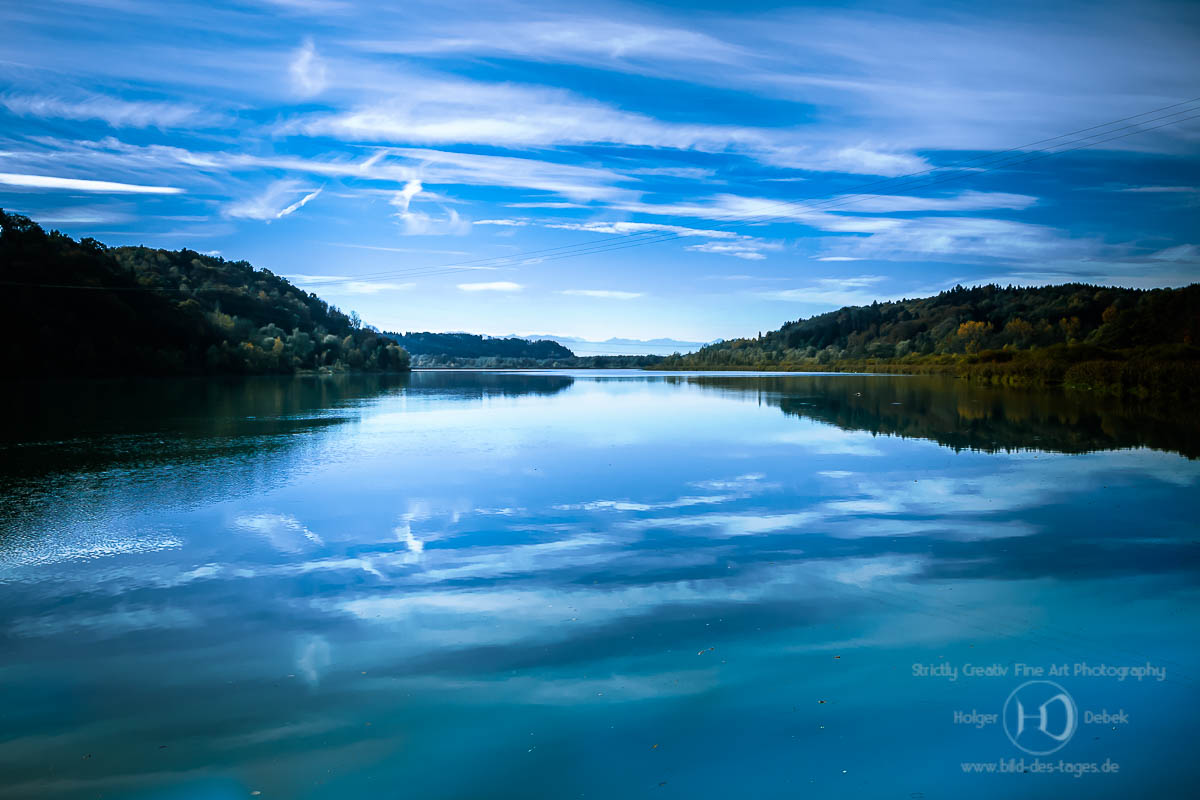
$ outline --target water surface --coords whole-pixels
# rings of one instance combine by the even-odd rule
[[[1197,423],[1183,411],[1077,397],[981,389],[941,377],[421,372],[403,376],[65,384],[10,392],[0,453],[0,797],[214,798],[1063,797],[1182,796],[1200,777],[1194,753],[1200,703]],[[962,722],[965,714],[997,714],[1034,668],[1068,670],[1054,679],[1083,711],[1126,711],[1127,721],[1083,724],[1047,762],[1120,766],[1100,774],[969,774],[963,764],[1033,759],[995,723]]]

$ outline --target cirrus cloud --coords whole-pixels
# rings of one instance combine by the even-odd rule
[[[456,287],[462,291],[475,292],[489,291],[504,292],[512,292],[521,291],[524,287],[520,284],[514,282],[504,281],[496,281],[492,282],[460,283]]]
[[[0,184],[25,188],[107,193],[152,194],[182,194],[184,189],[168,186],[153,186],[130,184],[118,182],[86,179],[78,179],[53,176],[10,173],[0,173]]]
[[[643,293],[615,290],[577,289],[569,289],[558,292],[564,295],[590,297],[594,298],[628,300],[638,298],[644,296]]]

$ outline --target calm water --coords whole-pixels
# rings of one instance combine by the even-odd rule
[[[1064,797],[1183,796],[1200,780],[1194,745],[1200,732],[1200,549],[1197,538],[1200,426],[1187,409],[1159,410],[990,390],[922,377],[697,375],[598,373],[416,373],[410,377],[72,384],[9,393],[0,448],[0,797],[214,798]],[[1021,689],[1026,726],[1010,741],[1004,703],[1039,668],[1071,698],[1078,723],[1069,737],[1064,700],[1036,719],[1043,683]],[[1037,735],[1066,742],[1041,761],[1094,775],[1036,773]],[[966,774],[963,765],[1025,758],[1016,774]]]

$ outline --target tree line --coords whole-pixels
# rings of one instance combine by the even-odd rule
[[[514,337],[505,338],[489,337],[466,333],[407,332],[403,334],[384,331],[384,335],[394,340],[413,356],[444,356],[450,359],[461,358],[474,359],[487,358],[510,359],[568,359],[576,357],[572,351],[554,340],[530,340]]]

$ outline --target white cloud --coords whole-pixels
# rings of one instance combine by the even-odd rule
[[[421,248],[379,246],[338,242],[330,242],[331,246],[386,252],[434,254],[461,256],[471,255],[470,251],[456,250],[442,250]],[[486,267],[476,267],[480,269],[493,269]]]
[[[758,295],[765,298],[825,306],[865,305],[877,300],[899,299],[899,297],[883,297],[878,290],[871,287],[888,279],[884,276],[872,275],[862,275],[842,278],[817,278],[808,286],[789,289],[758,292]]]
[[[242,530],[256,534],[264,538],[274,547],[284,552],[299,552],[313,545],[324,546],[321,537],[307,528],[295,516],[273,513],[241,515],[234,520],[234,526]]]
[[[460,290],[472,292],[487,291],[512,292],[521,290],[525,287],[517,283],[505,281],[497,281],[495,282],[466,283],[458,284]]]
[[[131,144],[109,137],[99,140],[44,139],[21,152],[6,154],[10,163],[21,163],[30,172],[64,167],[88,172],[172,174],[191,183],[204,182],[215,192],[225,189],[230,172],[269,171],[322,178],[388,182],[394,185],[416,180],[424,184],[512,187],[559,195],[573,201],[598,201],[632,200],[638,193],[616,185],[630,179],[609,169],[509,156],[496,156],[418,148],[383,148],[364,159],[342,155],[306,158],[287,155],[260,155],[244,151],[192,151],[181,147]],[[366,188],[358,190],[364,194],[380,191]]]
[[[782,248],[781,244],[754,239],[747,238],[733,241],[710,242],[687,246],[687,250],[735,257],[747,260],[762,260],[766,258],[762,250],[778,250]]]
[[[259,220],[268,222],[290,215],[320,195],[322,188],[312,189],[297,180],[285,179],[272,182],[263,192],[256,196],[237,201],[226,207],[224,214],[230,218]],[[289,198],[296,198],[289,203]]]
[[[10,622],[8,628],[14,635],[24,637],[43,637],[86,634],[94,637],[107,638],[125,635],[136,631],[155,630],[176,630],[200,627],[204,624],[199,616],[188,610],[169,607],[133,606],[122,603],[112,610],[98,613],[72,613],[68,615],[43,615],[31,618],[21,618]]]
[[[487,219],[483,220],[478,220],[474,221],[473,225],[489,225],[507,227],[521,227],[529,225],[528,220],[510,219]]]
[[[303,114],[278,125],[278,133],[333,137],[354,142],[388,143],[400,145],[474,145],[515,148],[602,144],[717,153],[738,153],[771,165],[793,169],[846,172],[857,174],[895,176],[926,169],[931,165],[922,157],[867,143],[850,146],[810,145],[811,136],[794,129],[759,128],[730,125],[665,122],[643,114],[625,111],[560,89],[516,84],[497,84],[405,74],[391,76],[391,84],[403,83],[405,92],[378,99],[378,93],[370,93],[367,101],[347,110]]]
[[[569,208],[584,208],[588,206],[580,203],[566,202],[525,202],[523,203],[507,203],[505,207],[516,208],[556,208],[560,209]]]
[[[36,220],[39,224],[46,225],[61,224],[65,225],[100,224],[121,224],[134,221],[138,218],[126,210],[123,203],[120,207],[103,205],[81,206],[48,209],[37,213]]]
[[[1200,192],[1200,188],[1188,186],[1141,186],[1139,187],[1128,187],[1120,189],[1117,191],[1133,193],[1196,193]]]
[[[397,208],[400,215],[408,213],[411,202],[414,197],[422,191],[423,187],[421,181],[414,179],[408,181],[402,189],[395,194],[391,202]]]
[[[850,211],[861,212],[891,213],[913,211],[957,211],[1000,210],[1024,210],[1036,204],[1037,198],[1032,196],[1008,193],[967,190],[953,196],[931,197],[920,197],[896,195],[848,195],[832,198],[830,204]]]
[[[363,52],[442,58],[452,65],[466,58],[500,57],[565,63],[716,86],[803,104],[819,113],[821,125],[809,125],[805,144],[824,141],[827,161],[859,162],[860,168],[912,170],[899,163],[867,164],[890,155],[902,160],[917,149],[1003,148],[1146,110],[1193,94],[1185,77],[1200,70],[1200,57],[1177,16],[1152,9],[1135,17],[1078,4],[1054,12],[932,18],[922,13],[890,14],[804,6],[770,13],[736,13],[676,16],[635,12],[616,21],[607,16],[551,15],[515,21],[505,16],[417,25],[389,37],[368,33],[350,44]],[[1136,136],[1113,144],[1136,149]],[[1103,64],[1088,56],[1103,51]]]
[[[100,120],[114,127],[148,127],[171,128],[189,124],[207,124],[214,121],[215,117],[190,104],[125,100],[107,96],[93,95],[72,99],[57,96],[0,94],[0,104],[11,112],[23,116],[77,120]]]
[[[715,176],[716,170],[698,167],[648,167],[628,170],[628,174],[655,177],[672,177],[691,180],[705,180]]]
[[[317,95],[325,89],[328,83],[326,65],[317,52],[313,40],[309,38],[302,43],[300,48],[296,50],[289,65],[289,70],[293,91],[300,96],[307,98]]]
[[[783,531],[804,531],[811,523],[821,521],[821,515],[815,512],[799,512],[772,514],[748,513],[703,513],[680,517],[640,519],[624,523],[631,528],[715,528],[724,536],[742,536],[775,533]]]
[[[323,673],[331,665],[331,646],[325,637],[315,634],[308,634],[297,638],[295,652],[295,667],[296,671],[310,687],[316,687],[319,683]]]
[[[899,260],[999,260],[1018,261],[1096,258],[1104,249],[1097,240],[1069,236],[1066,232],[1045,226],[1007,220],[963,216],[906,218],[846,213],[860,209],[845,206],[836,213],[821,209],[819,200],[804,205],[724,193],[698,202],[657,203],[621,202],[614,207],[630,212],[668,216],[682,216],[739,223],[795,222],[830,233],[869,235],[826,239],[829,251],[817,257],[823,261],[844,261],[868,259]],[[1016,209],[1036,201],[1031,196],[1002,193],[965,192],[951,197],[927,198],[897,196],[881,198],[875,208],[896,212],[915,210],[964,210],[986,208]]]
[[[806,8],[782,14],[761,28],[764,50],[792,49],[788,67],[745,72],[730,79],[754,83],[777,96],[822,107],[830,122],[822,134],[852,136],[856,130],[885,132],[887,145],[904,150],[925,149],[999,150],[1134,114],[1195,95],[1183,76],[1200,70],[1200,57],[1190,39],[1165,21],[1167,14],[1126,15],[1095,11],[1084,3],[1055,15],[931,19],[924,15],[895,15]],[[1165,128],[1150,135],[1118,140],[1107,146],[1117,149],[1168,148],[1187,139],[1181,130]],[[1099,51],[1106,55],[1100,61],[1088,56]]]
[[[644,72],[646,66],[666,60],[683,63],[709,61],[720,64],[736,63],[743,55],[741,48],[704,33],[675,26],[642,24],[596,16],[571,18],[476,22],[457,19],[452,28],[432,31],[408,38],[361,40],[352,45],[365,52],[410,55],[459,57],[463,54],[481,55],[486,54],[511,56],[540,61],[583,63],[614,69]]]
[[[309,14],[318,14],[339,13],[352,8],[349,4],[335,0],[258,0],[259,2],[291,11]]]
[[[632,235],[657,232],[682,237],[702,237],[722,240],[687,246],[688,250],[736,257],[747,260],[761,260],[766,257],[761,251],[782,249],[780,244],[742,235],[731,231],[700,229],[668,224],[636,222],[597,222],[582,223],[549,223],[544,227],[617,235]],[[648,237],[648,241],[657,241],[657,237]]]
[[[1192,244],[1182,244],[1158,251],[1148,256],[1149,260],[1158,261],[1194,263],[1200,262],[1200,245]]]
[[[311,290],[319,290],[324,294],[353,294],[366,295],[375,294],[386,291],[402,291],[414,288],[417,284],[413,282],[400,283],[381,281],[359,281],[351,280],[344,276],[300,274],[290,274],[281,276],[301,287],[306,287]]]
[[[620,299],[624,300],[642,297],[644,293],[626,291],[608,290],[570,289],[568,290],[563,290],[559,293],[566,295],[611,299]]]
[[[616,235],[624,235],[648,232],[661,232],[683,237],[731,238],[738,238],[739,234],[729,231],[707,230],[667,224],[634,222],[588,222],[586,223],[557,223],[545,224],[546,228],[573,230]]]
[[[306,194],[298,200],[278,212],[277,218],[289,215],[305,205],[321,194],[322,190],[319,188]]]
[[[866,287],[887,280],[887,276],[877,275],[861,275],[863,276],[823,279],[819,279],[818,283],[834,286],[853,287]]]
[[[558,194],[574,201],[594,201],[605,202],[634,196],[634,191],[611,185],[627,180],[624,176],[606,169],[507,156],[495,156],[426,149],[394,148],[391,153],[411,160],[430,182],[522,187]]]
[[[870,236],[832,241],[835,254],[863,258],[890,260],[963,260],[994,259],[1012,262],[1071,258],[1080,259],[1093,257],[1101,253],[1101,244],[1094,240],[1070,237],[1063,231],[1045,226],[1013,221],[973,217],[922,217],[910,219],[893,219],[888,226],[868,232]]]
[[[412,201],[423,192],[423,183],[419,180],[413,179],[406,182],[405,186],[398,192],[394,193],[390,203],[398,209],[396,216],[401,222],[405,235],[430,235],[463,234],[469,230],[471,223],[462,219],[455,209],[444,209],[445,216],[437,219],[425,212],[410,209]]]
[[[777,144],[773,147],[764,148],[757,156],[763,162],[779,167],[815,171],[842,172],[854,174],[894,177],[928,170],[931,165],[924,158],[906,153],[885,151],[865,145],[850,147],[817,147],[798,145]]]
[[[892,220],[835,214],[820,210],[818,200],[800,202],[726,194],[719,194],[703,200],[656,203],[630,201],[614,203],[614,208],[625,211],[658,216],[680,216],[719,221],[728,224],[767,224],[771,222],[801,222],[820,229],[861,232],[891,225]]]
[[[897,219],[860,216],[861,212],[894,213],[909,211],[963,211],[989,209],[1016,210],[1027,208],[1036,202],[1036,197],[1007,193],[966,191],[956,195],[929,198],[895,195],[843,195],[825,199],[817,198],[794,201],[728,194],[718,194],[704,200],[668,203],[623,202],[615,204],[617,208],[635,213],[690,217],[744,224],[765,224],[773,222],[798,222],[826,231],[867,233],[899,226],[902,221]]]
[[[373,283],[353,281],[341,287],[345,293],[354,294],[375,294],[385,291],[401,291],[410,289],[416,286],[414,282],[402,283],[393,283],[387,282]]]
[[[185,190],[168,186],[149,186],[97,180],[65,178],[53,176],[7,173],[0,173],[0,184],[30,188],[109,193],[158,194],[181,194]]]

